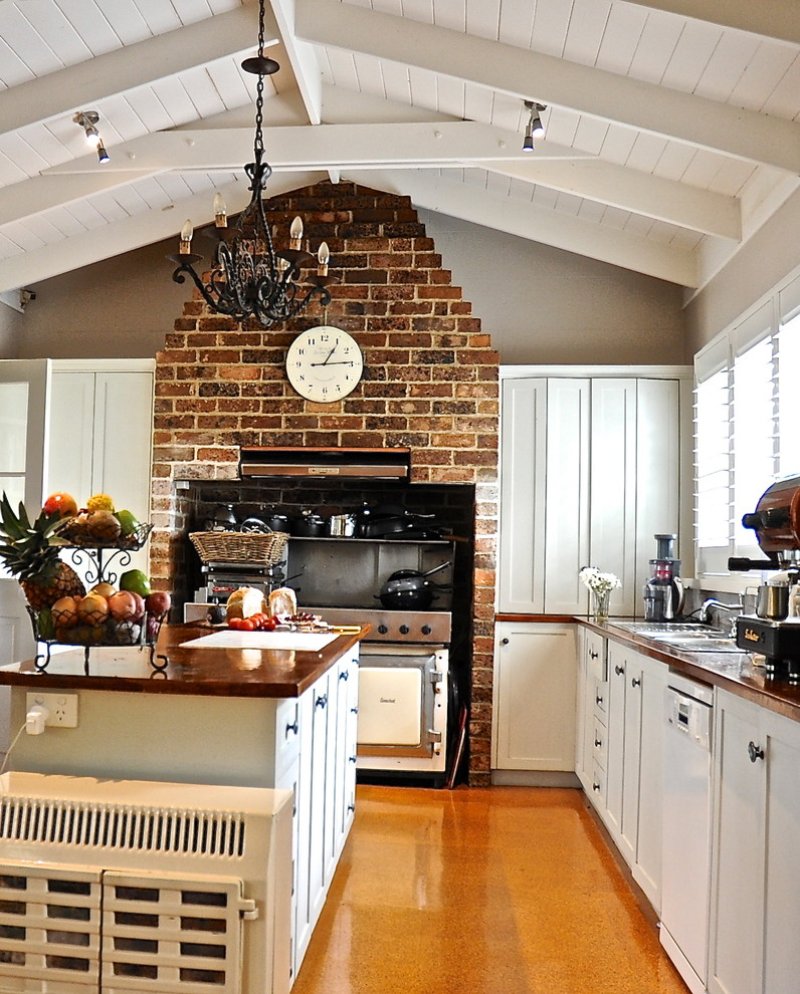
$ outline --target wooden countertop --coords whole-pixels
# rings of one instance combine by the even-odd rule
[[[183,648],[181,644],[212,632],[207,624],[195,623],[162,626],[156,652],[168,660],[163,671],[156,671],[151,664],[149,649],[90,650],[87,675],[84,648],[53,654],[45,672],[36,671],[34,659],[0,667],[0,685],[52,688],[106,690],[136,693],[278,698],[298,697],[333,664],[369,632],[370,626],[363,626],[358,633],[342,634],[319,651],[206,648]]]
[[[704,683],[717,686],[795,721],[800,721],[800,687],[791,685],[785,680],[768,678],[763,667],[754,666],[751,655],[745,652],[694,652],[682,650],[657,642],[614,625],[613,619],[601,624],[585,618],[574,618],[578,623],[616,641],[629,643],[643,654],[667,664],[671,670]]]

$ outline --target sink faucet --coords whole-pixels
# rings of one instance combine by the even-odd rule
[[[715,608],[730,612],[741,611],[745,608],[741,601],[731,604],[720,601],[714,598],[707,598],[702,604],[699,613],[699,619],[702,624],[708,624],[710,619],[710,609]]]

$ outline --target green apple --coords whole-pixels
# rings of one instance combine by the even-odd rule
[[[126,536],[134,534],[141,524],[131,511],[126,509],[123,509],[118,511],[114,512],[114,516],[119,521],[121,528],[121,535]]]
[[[131,569],[122,574],[119,581],[120,590],[129,591],[138,594],[143,597],[147,597],[151,592],[151,588],[149,579],[143,571],[138,569]]]

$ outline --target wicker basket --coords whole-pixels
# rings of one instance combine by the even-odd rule
[[[191,532],[189,537],[203,563],[218,562],[274,565],[282,559],[285,546],[289,536],[286,532],[248,533],[225,531]]]

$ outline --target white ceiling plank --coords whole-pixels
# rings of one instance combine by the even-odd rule
[[[624,75],[628,72],[647,18],[647,12],[624,3],[613,3],[608,18],[608,22],[595,65],[600,68]]]
[[[470,34],[497,41],[498,37],[501,5],[500,0],[468,0],[466,7],[466,31]]]
[[[94,57],[118,49],[121,43],[118,37],[101,13],[94,0],[59,0],[58,5],[67,19],[87,45]]]
[[[724,196],[599,160],[560,162],[537,161],[529,159],[522,162],[499,164],[487,167],[494,172],[604,203],[708,234],[735,239],[741,238],[741,215],[738,200]]]
[[[31,248],[24,253],[5,260],[0,270],[0,292],[34,284],[46,279],[161,240],[177,234],[187,216],[197,219],[196,226],[210,222],[213,218],[210,199],[206,193],[178,202],[172,211],[148,211],[110,225],[103,225],[101,216],[94,212],[90,221],[92,228],[85,233],[48,246],[42,246],[39,240],[25,239],[31,243]],[[320,180],[320,173],[289,175],[271,183],[271,192],[276,195]],[[225,198],[231,203],[237,191],[224,191]],[[98,239],[95,228],[103,226],[103,237]],[[165,272],[165,281],[170,279],[168,265]],[[234,209],[241,210],[246,201]]]
[[[674,48],[661,80],[662,85],[672,89],[692,93],[722,36],[722,30],[716,26],[697,21],[687,21]]]
[[[565,4],[559,0],[537,0],[531,42],[531,47],[542,53],[550,54],[557,58],[562,56],[569,26],[569,19],[571,11],[571,4]]]
[[[268,132],[268,158],[274,170],[380,165],[388,161],[414,166],[424,162],[429,166],[475,161],[526,160],[518,134],[471,121],[459,122],[442,121],[429,123],[389,123],[320,125],[316,127],[273,127]],[[100,168],[94,155],[88,155],[45,169],[43,175],[63,175],[86,172],[107,174],[117,170],[156,173],[171,169],[198,170],[236,168],[252,158],[252,130],[248,128],[181,130],[145,135],[117,148],[109,163]],[[537,157],[553,159],[590,158],[580,150],[540,140],[537,145]]]
[[[763,107],[764,113],[787,116],[791,116],[797,119],[797,95],[800,91],[800,55],[793,62]]]
[[[474,187],[433,178],[422,173],[404,173],[400,176],[387,172],[380,176],[380,189],[400,192],[411,197],[413,205],[446,214],[575,253],[690,287],[695,286],[696,278],[694,259],[691,254],[565,215],[560,215],[520,201],[514,201],[514,210],[509,210],[509,199],[485,193],[479,195]],[[355,171],[342,176],[358,183],[375,183],[374,176]]]
[[[610,0],[574,0],[568,33],[564,47],[563,58],[586,65],[595,65],[606,29],[611,8]]]
[[[676,46],[682,31],[682,22],[657,11],[651,11],[644,26],[630,69],[631,76],[655,85],[661,83],[672,53]]]
[[[730,101],[736,105],[760,111],[794,62],[800,60],[800,54],[794,51],[788,46],[779,46],[762,44],[754,54],[741,77],[731,92]]]
[[[305,39],[320,44],[364,52],[401,64],[411,64],[472,81],[478,85],[520,95],[535,89],[543,102],[575,108],[589,114],[707,148],[800,173],[800,129],[795,123],[776,119],[603,71],[562,61],[552,57],[434,27],[334,3],[304,0],[297,7],[297,30]]]
[[[63,67],[67,66],[91,57],[92,53],[82,38],[57,4],[25,4],[24,15],[38,34],[50,48]]]
[[[359,93],[365,93],[380,97],[385,99],[385,85],[380,62],[370,57],[357,54],[354,57],[354,64],[357,83],[357,89]]]
[[[100,191],[116,188],[141,178],[141,173],[126,173],[119,171],[104,173],[98,169],[95,173],[55,176],[43,175],[0,188],[0,225],[30,217],[82,199]]]
[[[313,47],[296,38],[294,30],[295,10],[295,0],[269,0],[270,7],[283,42],[303,103],[310,124],[316,125],[321,123],[322,87],[322,79]]]
[[[628,2],[654,9],[658,9],[685,17],[697,19],[755,34],[800,44],[800,15],[796,0],[729,0],[722,2],[718,0],[626,0]]]
[[[147,23],[136,5],[128,0],[95,0],[101,12],[123,45],[132,45],[150,36],[150,31]]]
[[[91,105],[114,94],[191,69],[200,64],[227,55],[249,51],[253,47],[254,29],[252,8],[245,6],[228,13],[152,38],[27,82],[0,94],[0,117],[3,132],[9,132],[35,122],[47,120],[59,115],[70,115],[76,107]]]
[[[533,30],[535,4],[522,3],[503,4],[501,8],[498,38],[500,42],[530,47]]]
[[[736,32],[725,32],[712,55],[694,91],[697,95],[714,100],[727,101],[736,84],[746,72],[759,47],[759,39]]]

